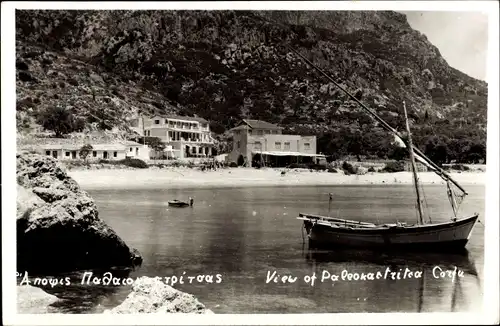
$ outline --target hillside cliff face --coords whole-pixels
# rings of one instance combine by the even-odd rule
[[[409,110],[416,142],[421,148],[445,144],[449,149],[448,161],[462,145],[485,147],[487,85],[448,66],[437,49],[419,32],[411,29],[403,14],[392,12],[361,12],[177,11],[45,11],[16,11],[18,112],[19,126],[27,126],[31,118],[48,106],[65,105],[84,120],[87,128],[106,129],[117,127],[125,130],[129,120],[139,112],[152,113],[173,112],[204,117],[210,121],[215,132],[222,133],[243,118],[256,118],[283,125],[286,131],[318,135],[320,152],[387,156],[390,151],[387,135],[376,127],[373,121],[329,82],[305,65],[287,46],[295,48],[322,68],[395,127],[403,129],[402,100],[406,101]],[[467,139],[468,144],[461,144],[460,139]]]

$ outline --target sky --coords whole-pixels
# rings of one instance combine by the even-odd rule
[[[408,11],[403,13],[407,16],[408,22],[413,29],[417,30],[426,35],[428,40],[439,49],[440,52],[449,65],[463,72],[472,77],[483,80],[486,79],[487,52],[488,44],[488,16],[479,12]]]

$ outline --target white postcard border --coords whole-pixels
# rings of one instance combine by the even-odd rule
[[[490,324],[498,321],[499,291],[498,259],[499,255],[499,182],[499,131],[499,96],[498,44],[499,36],[499,18],[498,3],[494,1],[337,1],[270,2],[249,1],[245,2],[49,2],[2,2],[1,22],[2,38],[1,67],[2,79],[1,118],[2,146],[2,256],[3,306],[4,324],[57,325],[84,324],[134,324],[138,325],[155,324],[271,324],[374,324],[470,324],[481,323]],[[118,315],[114,314],[82,315],[53,314],[39,315],[16,314],[15,245],[15,220],[11,217],[16,215],[15,198],[16,194],[15,165],[16,140],[14,136],[16,132],[15,113],[16,102],[15,85],[15,8],[20,9],[177,9],[191,10],[200,9],[293,10],[376,10],[481,11],[489,15],[489,41],[487,71],[488,94],[487,167],[486,199],[484,223],[485,227],[484,298],[484,313],[405,313],[367,314],[363,313],[341,314],[249,314],[240,315],[230,314],[196,315],[171,314],[167,315]]]

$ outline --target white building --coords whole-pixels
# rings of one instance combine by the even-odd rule
[[[142,117],[138,119],[136,125],[132,127],[138,133],[147,137],[158,137],[166,146],[164,151],[166,155],[176,158],[201,157],[212,157],[213,154],[214,140],[211,135],[208,121],[202,118],[194,117],[169,115],[165,116],[155,116],[151,118]]]
[[[124,142],[92,144],[88,142],[75,144],[76,143],[63,143],[47,144],[40,146],[43,154],[48,155],[61,160],[77,160],[81,159],[79,154],[82,147],[86,144],[90,144],[92,149],[86,159],[90,161],[102,159],[107,160],[121,160],[127,158],[138,158],[145,161],[149,159],[149,149],[147,146],[131,141],[122,141]]]

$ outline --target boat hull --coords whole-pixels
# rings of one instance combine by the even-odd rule
[[[181,202],[170,202],[169,201],[168,206],[175,207],[186,207],[191,206],[187,203]]]
[[[304,220],[304,225],[311,243],[321,247],[327,246],[337,248],[344,248],[349,247],[353,248],[390,249],[394,249],[434,251],[462,249],[466,246],[474,226],[478,218],[477,214],[470,217],[444,223],[410,226],[400,226],[396,225],[388,226],[380,226],[359,228],[355,227],[345,227],[338,223],[316,223],[310,220]]]

